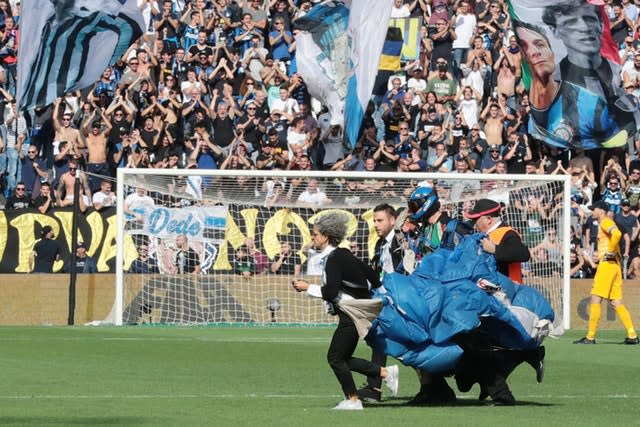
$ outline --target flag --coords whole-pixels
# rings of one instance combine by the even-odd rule
[[[350,54],[350,38],[348,32],[349,9],[341,2],[328,1],[315,6],[306,15],[295,21],[295,26],[302,30],[296,38],[296,60],[298,71],[302,76],[310,94],[328,107],[332,125],[344,125],[344,102],[346,95],[347,82],[351,68],[349,60]]]
[[[635,133],[634,113],[637,108],[622,89],[620,59],[617,48],[610,32],[610,23],[602,2],[598,0],[509,0],[508,4],[514,33],[523,59],[523,82],[528,89],[531,108],[528,122],[529,132],[533,137],[555,147],[588,150],[626,145],[626,136]]]
[[[68,92],[85,88],[93,84],[100,76],[104,69],[122,55],[142,34],[143,18],[135,0],[26,0],[22,3],[21,22],[21,41],[19,49],[17,98],[21,109],[47,106],[57,98]]]
[[[375,81],[380,57],[387,32],[388,24],[391,12],[393,0],[353,0],[350,9],[349,31],[352,37],[351,58],[353,70],[348,82],[345,113],[345,130],[350,143],[354,146],[357,138],[364,113],[371,96]]]
[[[335,1],[326,1],[315,6],[305,15],[294,23],[296,27],[302,30],[296,37],[296,62],[310,94],[329,107],[331,124],[343,125],[350,143],[354,146],[367,103],[371,95],[388,23],[393,0],[353,0],[349,2]]]
[[[401,53],[401,57],[402,61],[410,61],[419,59],[421,39],[422,17],[418,15],[417,17],[401,18],[392,18],[390,21],[390,27],[396,27],[401,30],[403,38],[403,43]]]
[[[390,77],[401,69],[401,53],[403,45],[403,36],[400,28],[392,26],[387,29],[387,33],[383,45],[382,54],[381,54],[374,86],[372,91],[374,95],[383,96],[388,89],[388,81]]]

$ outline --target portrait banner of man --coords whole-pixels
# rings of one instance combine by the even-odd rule
[[[609,29],[609,20],[603,6],[587,0],[569,0],[532,2],[527,0],[510,0],[513,30],[524,57],[523,81],[530,91],[531,117],[528,130],[534,137],[554,147],[589,150],[624,146],[635,131],[634,111],[638,107],[626,97],[622,85],[620,59],[618,51]]]

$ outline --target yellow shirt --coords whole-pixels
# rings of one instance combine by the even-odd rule
[[[619,242],[621,237],[621,233],[613,220],[607,217],[600,219],[597,239],[598,259],[603,260],[605,252],[611,252],[616,253],[620,258],[620,253]]]

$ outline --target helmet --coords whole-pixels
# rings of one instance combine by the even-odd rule
[[[439,210],[440,206],[439,200],[435,190],[430,187],[423,186],[415,189],[411,195],[408,202],[408,213],[411,219],[415,221],[421,221],[422,218],[429,217]]]

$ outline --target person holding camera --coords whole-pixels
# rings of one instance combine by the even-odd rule
[[[352,357],[360,338],[354,321],[341,307],[347,300],[372,298],[369,289],[381,287],[380,280],[378,275],[373,269],[357,258],[348,249],[336,247],[345,239],[349,219],[344,213],[332,212],[319,217],[314,223],[312,235],[313,245],[320,253],[324,270],[322,285],[313,285],[304,280],[298,279],[292,282],[294,289],[299,292],[306,291],[309,296],[322,299],[325,303],[328,313],[338,316],[338,325],[333,335],[327,354],[327,359],[340,384],[345,398],[333,409],[340,410],[362,410],[363,406],[358,396],[356,387],[351,370],[370,377],[382,377],[383,381],[389,388],[393,397],[397,395],[399,370],[397,365],[384,367],[364,359]]]

